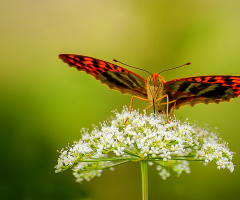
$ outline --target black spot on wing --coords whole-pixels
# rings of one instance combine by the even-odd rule
[[[109,70],[107,71],[112,71],[113,70],[109,65],[108,63],[104,63],[107,65],[105,66],[107,70],[105,71]]]
[[[128,86],[124,83],[121,81],[121,77],[117,77],[117,78],[112,76],[112,74],[105,72],[103,73],[100,74],[100,75],[103,82],[106,82],[112,85],[116,86],[120,88],[120,87],[123,88],[130,87]],[[117,75],[113,74],[116,76],[119,76]]]
[[[190,89],[189,87],[189,92],[194,95],[199,95],[201,92],[209,87],[211,87],[211,85],[204,83],[192,83]]]
[[[97,74],[104,72],[103,71],[103,70],[99,68],[98,70],[97,68],[93,71],[97,72]]]
[[[99,74],[99,77],[102,83],[106,84],[109,88],[117,90],[124,94],[126,93],[132,95],[133,95],[147,99],[147,92],[145,86],[146,83],[141,79],[138,77],[132,74],[121,72],[116,72],[108,71]]]
[[[91,61],[93,66],[97,68],[99,68],[99,63],[94,59]]]
[[[206,82],[216,82],[216,80],[214,76],[213,76]]]
[[[197,95],[199,93],[200,89],[198,86],[199,85],[193,84],[191,84],[191,88],[189,88],[189,90],[190,94],[195,95]]]
[[[201,96],[209,98],[217,99],[219,98],[223,98],[227,95],[228,97],[229,93],[229,87],[223,87],[219,86],[221,87],[216,87],[214,90],[208,91],[202,94]]]
[[[187,89],[191,84],[191,82],[181,82],[183,83],[179,86],[178,91],[179,92],[183,92],[187,90]]]
[[[136,85],[136,81],[134,79],[130,78],[130,76],[123,73],[112,73],[114,77],[115,76],[120,82],[122,82],[127,86],[131,88],[135,87]]]
[[[234,92],[238,92],[240,90],[238,89],[233,89]]]

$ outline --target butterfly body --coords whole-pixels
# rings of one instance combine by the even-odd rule
[[[81,55],[69,54],[60,54],[59,57],[61,59],[71,67],[75,67],[78,71],[84,71],[99,80],[111,89],[115,89],[124,94],[128,94],[135,98],[141,99],[151,104],[158,112],[177,109],[183,106],[188,105],[193,106],[199,103],[219,103],[225,101],[230,101],[231,98],[234,98],[240,95],[240,76],[223,76],[221,75],[189,77],[172,80],[166,82],[163,77],[156,73],[153,74],[146,79],[135,73],[129,70],[114,64],[98,59],[91,57]]]
[[[147,80],[146,89],[149,102],[150,103],[152,104],[154,110],[154,114],[155,112],[156,105],[164,99],[165,95],[164,93],[165,91],[164,85],[165,81],[163,78],[163,77],[156,73],[153,74],[147,78]],[[160,110],[159,107],[158,110]]]
[[[158,74],[152,74],[149,78],[148,76],[146,87],[148,98],[149,100],[156,99],[160,98],[162,96],[164,88],[164,84],[165,82],[163,78]]]

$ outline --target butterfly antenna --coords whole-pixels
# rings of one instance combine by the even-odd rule
[[[164,70],[160,72],[159,73],[159,74],[163,72],[168,71],[179,68],[184,66],[192,64],[190,63],[192,62],[187,62],[189,63],[186,63],[182,65],[172,68]]]
[[[121,62],[115,59],[113,59],[113,61],[124,65],[129,67],[141,70],[146,72],[150,74],[151,76],[152,74],[146,70],[132,66],[129,65]]]

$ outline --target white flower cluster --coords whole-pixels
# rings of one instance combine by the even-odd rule
[[[165,115],[161,114],[157,116],[152,115],[148,116],[144,113],[142,114],[137,111],[129,112],[127,108],[124,108],[122,113],[114,112],[115,116],[112,120],[101,124],[101,128],[95,127],[90,134],[87,130],[83,129],[82,134],[82,138],[71,147],[62,150],[56,166],[56,173],[65,170],[70,167],[73,167],[73,173],[77,181],[89,180],[96,176],[100,176],[104,169],[113,169],[114,166],[131,161],[135,161],[148,160],[150,165],[156,164],[160,176],[164,179],[170,176],[170,171],[175,172],[179,175],[184,172],[190,174],[189,161],[201,161],[208,164],[211,161],[215,161],[218,169],[228,169],[232,172],[234,168],[232,161],[233,152],[228,149],[227,144],[219,139],[216,131],[211,131],[206,128],[200,128],[194,125],[190,125],[188,121],[181,123],[179,120],[173,119],[168,124]]]

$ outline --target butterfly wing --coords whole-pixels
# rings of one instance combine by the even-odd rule
[[[84,71],[89,74],[93,76],[98,80],[100,80],[103,84],[107,85],[110,89],[114,89],[119,91],[124,94],[129,94],[133,96],[137,96],[143,98],[147,98],[146,83],[146,79],[131,71],[124,68],[108,62],[98,59],[86,56],[81,55],[67,54],[60,54],[59,57],[63,62],[67,63],[70,67],[74,67],[80,71]]]
[[[183,106],[188,105],[193,106],[199,103],[206,103],[204,104],[213,103],[219,103],[225,101],[230,101],[231,98],[234,98],[240,95],[240,76],[199,76],[197,77],[192,77],[176,79],[165,83],[164,88],[165,88],[165,92],[169,97],[169,101],[173,101],[176,102],[175,108],[177,109]],[[170,110],[174,106],[174,102],[169,105]]]

